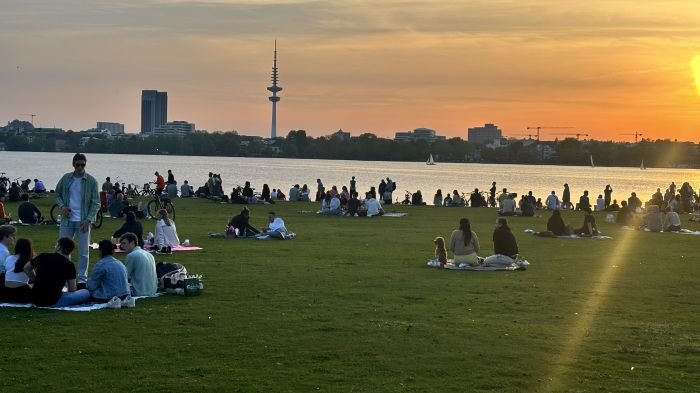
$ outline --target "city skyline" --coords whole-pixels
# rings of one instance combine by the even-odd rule
[[[7,55],[0,59],[0,118],[29,120],[24,114],[36,114],[36,126],[88,129],[102,118],[124,123],[128,132],[140,131],[140,90],[156,88],[178,98],[169,103],[170,117],[188,120],[209,131],[235,129],[244,135],[270,135],[269,101],[263,87],[268,86],[270,44],[279,36],[287,49],[279,65],[285,69],[285,106],[278,108],[278,136],[285,136],[289,130],[302,129],[317,137],[341,128],[357,135],[365,131],[391,139],[396,132],[427,126],[444,136],[466,138],[468,128],[495,122],[506,136],[528,134],[527,127],[546,126],[573,127],[570,133],[587,133],[589,138],[633,141],[633,137],[619,134],[638,132],[651,139],[664,138],[698,141],[700,126],[700,30],[696,27],[700,14],[700,4],[693,1],[590,1],[585,4],[561,4],[555,1],[512,1],[390,1],[371,5],[364,1],[154,1],[107,1],[96,4],[75,0],[61,4],[45,0],[27,2],[7,0],[0,16],[0,50]],[[543,139],[555,139],[551,133],[543,133]]]

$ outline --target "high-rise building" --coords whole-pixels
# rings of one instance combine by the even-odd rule
[[[483,127],[478,127],[468,128],[468,142],[476,144],[486,144],[491,143],[495,140],[500,140],[502,137],[502,131],[495,125],[490,123],[486,123]]]
[[[153,133],[154,129],[167,123],[167,100],[168,102],[167,92],[160,92],[156,90],[142,90],[141,113],[141,134],[149,134]]]
[[[276,41],[275,39],[274,50],[273,63],[272,74],[271,79],[272,85],[266,89],[273,94],[268,98],[272,103],[272,111],[271,134],[271,139],[276,139],[276,104],[282,99],[276,94],[284,89],[277,85],[278,81],[277,55],[276,46]]]

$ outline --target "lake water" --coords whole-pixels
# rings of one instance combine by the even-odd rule
[[[317,177],[322,180],[328,190],[334,184],[340,190],[343,185],[349,186],[351,176],[356,176],[358,190],[361,194],[388,176],[398,184],[393,198],[403,199],[404,190],[421,190],[425,200],[431,202],[436,189],[442,189],[443,195],[455,189],[465,193],[474,189],[487,190],[495,180],[499,190],[506,186],[510,192],[521,194],[530,191],[544,200],[553,189],[560,197],[565,183],[569,183],[573,201],[587,188],[594,201],[608,183],[614,188],[613,199],[627,198],[632,191],[636,191],[642,200],[648,200],[658,187],[663,192],[673,180],[678,187],[687,180],[696,191],[700,185],[700,170],[696,169],[637,168],[478,164],[468,163],[440,163],[429,167],[423,162],[339,161],[329,160],[266,158],[168,156],[88,154],[87,171],[98,179],[100,185],[108,175],[115,181],[141,185],[155,179],[153,172],[158,171],[165,176],[171,168],[179,185],[186,179],[196,188],[204,184],[210,171],[221,174],[225,191],[229,192],[233,186],[242,185],[247,179],[259,192],[266,182],[271,188],[281,188],[286,194],[295,183],[309,185],[315,193]],[[0,171],[10,178],[38,178],[44,181],[48,189],[53,189],[61,176],[72,169],[71,164],[72,153],[8,152],[3,150],[0,154]]]

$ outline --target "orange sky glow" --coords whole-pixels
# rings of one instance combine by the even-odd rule
[[[390,138],[397,132],[426,126],[441,135],[466,138],[466,128],[495,122],[509,136],[527,135],[527,126],[566,126],[575,128],[543,131],[542,139],[564,138],[560,133],[587,133],[594,139],[633,141],[634,137],[620,134],[639,132],[645,137],[700,141],[700,2],[694,0],[591,0],[584,2],[498,0],[468,1],[369,0],[317,1],[293,0],[204,1],[144,0],[102,1],[4,0],[0,20],[0,122],[26,117],[18,114],[36,113],[36,125],[79,130],[94,127],[96,121],[123,122],[131,133],[140,128],[140,93],[142,89],[161,89],[169,93],[169,120],[187,120],[206,130],[236,130],[245,135],[269,136],[271,108],[267,98],[274,39],[278,40],[281,100],[278,106],[278,135],[284,136],[291,129],[303,129],[315,137],[342,129],[356,135],[367,131]]]

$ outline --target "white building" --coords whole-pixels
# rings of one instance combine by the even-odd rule
[[[161,135],[176,135],[183,136],[189,134],[195,133],[195,124],[184,121],[173,121],[161,126],[155,127],[152,134]]]
[[[97,122],[95,129],[100,130],[104,130],[109,131],[110,135],[114,136],[116,135],[120,135],[124,134],[124,124],[120,123],[112,122]]]

